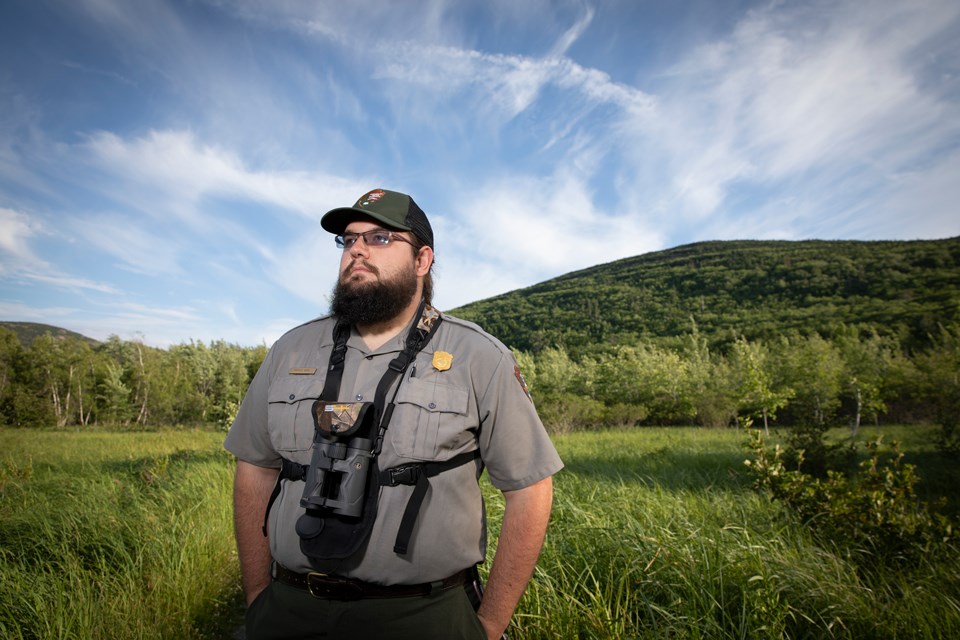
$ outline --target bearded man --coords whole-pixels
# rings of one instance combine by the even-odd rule
[[[513,355],[502,343],[475,325],[432,308],[434,236],[427,216],[408,195],[377,188],[361,196],[353,206],[331,209],[320,221],[343,251],[329,314],[290,330],[274,344],[249,388],[224,446],[237,457],[234,497],[236,535],[247,608],[247,638],[493,639],[502,637],[533,572],[544,539],[552,503],[552,476],[563,466],[540,421]],[[486,517],[478,481],[483,468],[506,502],[503,520],[485,591],[476,568],[486,559]]]

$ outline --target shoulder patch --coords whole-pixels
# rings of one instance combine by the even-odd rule
[[[532,402],[532,397],[528,385],[525,380],[518,365],[514,365],[514,370],[515,376],[519,383],[524,393],[528,399]]]

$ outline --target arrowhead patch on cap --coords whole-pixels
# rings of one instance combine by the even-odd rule
[[[363,207],[373,203],[382,198],[385,194],[382,189],[375,189],[362,196],[357,202],[355,206]]]

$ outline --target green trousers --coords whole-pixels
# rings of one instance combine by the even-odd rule
[[[305,591],[274,581],[249,607],[246,614],[246,640],[372,639],[381,640],[480,640],[487,638],[462,586],[454,587],[429,596],[394,598],[371,598],[348,602],[317,598]]]

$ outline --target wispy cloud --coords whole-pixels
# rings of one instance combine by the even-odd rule
[[[615,214],[599,209],[594,203],[594,195],[576,175],[561,173],[544,179],[517,178],[485,183],[480,189],[466,193],[458,205],[457,222],[444,228],[447,255],[469,254],[473,263],[492,264],[502,276],[494,276],[492,281],[500,283],[497,294],[516,286],[518,277],[532,283],[560,273],[646,252],[662,246],[663,238],[650,221],[632,211]]]
[[[37,237],[54,235],[41,222],[28,215],[8,209],[0,208],[0,276],[11,281],[19,280],[34,285],[48,285],[60,290],[80,289],[108,293],[118,293],[117,289],[109,284],[64,273],[37,255],[32,245]]]
[[[15,319],[19,321],[49,324],[55,323],[59,319],[69,318],[75,315],[78,309],[69,307],[57,306],[40,306],[17,301],[10,301],[0,300],[0,317],[7,319]]]
[[[822,5],[771,5],[750,13],[727,38],[702,46],[676,65],[666,77],[660,98],[661,136],[652,146],[665,152],[663,160],[671,169],[680,212],[697,217],[729,211],[731,191],[744,184],[769,185],[791,181],[818,189],[820,198],[825,190],[844,200],[871,191],[917,162],[939,162],[937,137],[957,138],[960,128],[957,106],[928,87],[913,63],[918,57],[929,56],[945,46],[939,37],[949,25],[956,27],[959,7],[945,2],[914,4],[872,2],[849,4],[830,12]],[[855,186],[856,194],[843,192]]]
[[[241,155],[235,151],[204,143],[189,131],[164,130],[150,132],[142,137],[127,139],[113,133],[101,131],[90,135],[80,149],[88,156],[89,163],[113,178],[113,196],[131,207],[138,207],[145,215],[167,219],[171,214],[188,223],[202,221],[201,201],[209,197],[229,197],[277,207],[288,212],[316,219],[319,211],[331,203],[340,201],[347,192],[354,194],[355,182],[341,177],[314,173],[301,169],[281,171],[253,169],[245,165]],[[157,207],[157,198],[168,206]]]
[[[174,240],[177,234],[175,230],[158,228],[157,224],[147,220],[132,221],[130,215],[100,214],[101,215],[79,216],[70,221],[70,225],[77,239],[93,252],[97,252],[114,261],[114,265],[137,274],[153,276],[182,276],[184,272],[181,263],[180,248]]]
[[[591,6],[585,4],[582,16],[579,20],[563,33],[551,49],[549,53],[549,57],[559,57],[565,55],[573,44],[582,36],[593,20],[595,13],[595,9]]]
[[[41,226],[26,215],[7,208],[0,208],[0,254],[4,254],[4,260],[0,264],[0,275],[13,269],[16,264],[29,267],[46,266],[45,262],[34,254],[30,247],[30,239],[41,232]]]
[[[20,274],[26,279],[38,284],[49,285],[60,290],[85,290],[108,294],[118,294],[123,293],[111,284],[95,281],[87,278],[77,277],[53,271],[47,272],[37,272],[26,270]]]
[[[88,246],[116,260],[123,269],[151,277],[172,276],[184,279],[197,278],[190,265],[206,261],[211,274],[242,289],[244,279],[269,277],[276,285],[324,310],[326,306],[326,288],[318,290],[317,282],[326,280],[318,270],[318,253],[335,254],[329,234],[319,229],[319,217],[331,208],[351,201],[372,186],[370,178],[347,178],[299,169],[291,170],[254,169],[247,166],[238,151],[202,143],[193,133],[182,131],[153,131],[141,137],[127,138],[108,132],[95,132],[79,145],[72,156],[79,175],[99,174],[100,196],[106,195],[114,213],[77,213],[67,222],[72,234]],[[273,228],[265,238],[263,228]]]
[[[96,75],[110,79],[133,87],[137,86],[136,82],[114,71],[105,70],[96,68],[71,60],[65,60],[62,64],[66,67],[88,74]]]
[[[8,313],[23,317],[29,308],[55,310],[101,336],[135,326],[154,342],[178,342],[178,336],[213,336],[253,343],[324,311],[339,257],[317,220],[330,207],[344,205],[375,185],[409,191],[430,214],[438,238],[438,303],[448,308],[606,261],[705,238],[936,237],[960,234],[954,203],[960,199],[960,6],[951,0],[825,0],[711,4],[712,10],[697,14],[634,3],[593,3],[582,0],[492,0],[468,5],[451,0],[415,3],[213,0],[185,3],[166,0],[57,0],[15,6],[51,45],[0,77],[0,282]],[[0,43],[3,52],[33,44]],[[649,41],[640,34],[669,33]]]

